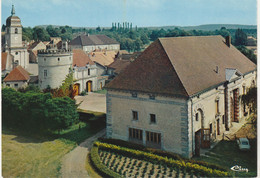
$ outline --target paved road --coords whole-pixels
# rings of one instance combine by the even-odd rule
[[[93,136],[87,139],[83,142],[80,145],[64,156],[62,160],[61,171],[62,178],[83,178],[90,177],[88,173],[85,168],[86,158],[89,151],[92,146],[93,142],[98,138],[105,135],[105,129],[104,129]]]
[[[106,96],[105,94],[93,93],[88,93],[88,95],[84,96],[77,96],[75,97],[76,101],[77,104],[81,102],[82,102],[79,107],[81,109],[91,111],[101,112],[106,113]]]

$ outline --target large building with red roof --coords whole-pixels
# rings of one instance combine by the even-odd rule
[[[240,96],[246,93],[246,90],[256,84],[256,65],[231,45],[231,37],[225,39],[220,36],[191,36],[189,37],[160,38],[152,43],[137,59],[130,64],[113,80],[106,85],[107,93],[107,137],[129,141],[141,144],[147,146],[177,153],[186,157],[191,157],[200,153],[200,148],[209,148],[212,142],[222,139],[222,135],[228,132],[235,124],[243,121],[248,113],[248,107],[241,102]]]

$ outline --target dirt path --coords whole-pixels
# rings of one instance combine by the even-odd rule
[[[90,148],[91,148],[92,144],[97,138],[102,136],[105,135],[105,129],[104,129],[93,136],[87,139],[83,142],[81,144],[66,155],[63,157],[62,161],[61,170],[61,174],[62,178],[83,178],[90,177],[88,173],[85,168],[86,157],[89,152]]]

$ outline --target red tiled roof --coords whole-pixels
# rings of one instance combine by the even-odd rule
[[[20,66],[18,66],[12,70],[4,80],[4,82],[17,81],[26,81],[30,79],[29,73],[23,68]]]
[[[90,52],[89,55],[90,53],[90,58],[91,60],[100,64],[104,66],[108,66],[109,65],[113,62],[114,62],[115,57],[116,53],[115,51],[96,51],[94,52]]]
[[[107,67],[115,69],[114,72],[118,74],[130,64],[132,62],[129,60],[123,60],[117,59],[119,60],[116,60]]]
[[[91,35],[87,36],[85,35],[81,35],[79,36],[78,36],[72,40],[69,44],[72,45],[79,45],[83,46],[96,45],[105,45],[114,44],[118,44],[120,43],[115,40],[106,36],[107,35]]]
[[[2,62],[1,67],[2,71],[6,69],[7,57],[8,53],[6,52],[2,52],[1,61]]]
[[[82,67],[86,66],[86,64],[88,64],[93,65],[94,63],[83,50],[79,49],[73,49],[73,66]]]
[[[233,46],[228,47],[225,43],[225,39],[220,36],[193,36],[191,37],[183,37],[161,38],[152,43],[144,52],[112,81],[105,86],[109,89],[113,89],[139,91],[163,94],[190,96],[197,93],[226,81],[225,74],[225,68],[231,68],[236,69],[243,74],[245,74],[256,69],[256,65],[253,63],[241,53]],[[215,72],[217,66],[219,71],[219,73]]]

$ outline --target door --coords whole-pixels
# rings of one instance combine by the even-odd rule
[[[201,130],[200,130],[196,132],[195,135],[195,154],[196,156],[200,156],[200,152],[201,142]]]
[[[201,129],[201,147],[204,148],[210,148],[210,129]]]
[[[89,81],[86,83],[87,87],[86,85],[87,91],[87,92],[91,92],[92,90],[92,81]]]
[[[79,84],[74,84],[73,86],[73,90],[75,94],[75,95],[79,95]]]
[[[217,123],[217,135],[220,135],[220,122],[218,118]]]

